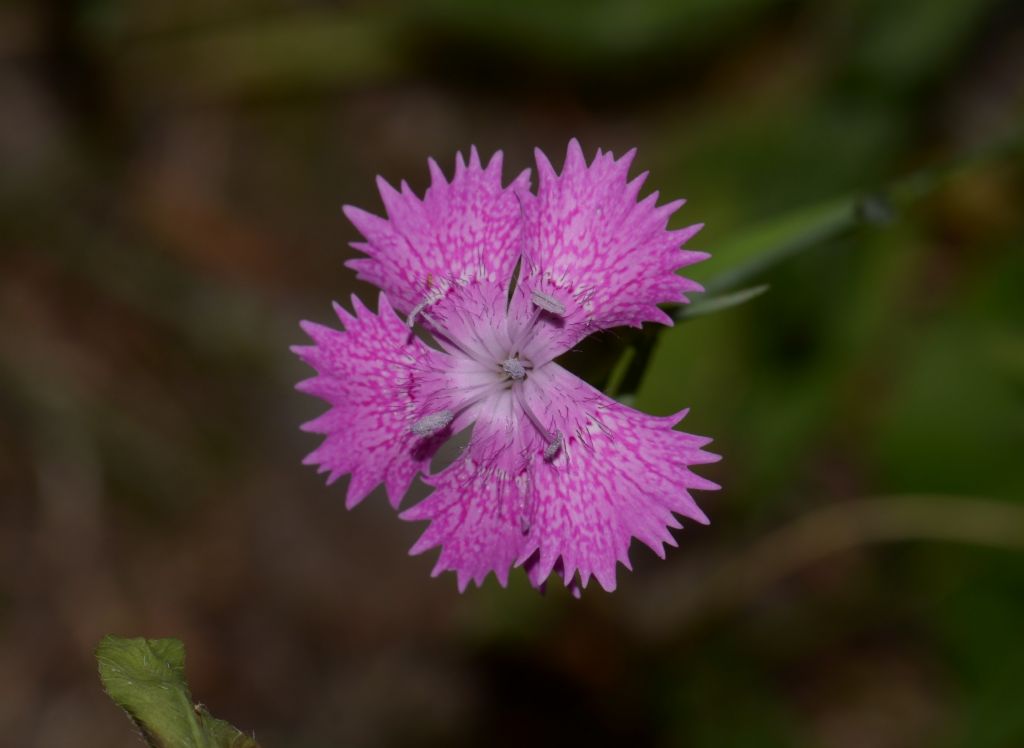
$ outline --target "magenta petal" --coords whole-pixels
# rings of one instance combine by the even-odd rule
[[[671,320],[658,308],[657,304],[687,302],[686,293],[701,290],[700,285],[677,274],[678,269],[708,257],[705,253],[681,251],[679,247],[701,228],[700,224],[676,231],[667,230],[668,219],[684,202],[680,200],[657,206],[657,192],[637,203],[637,196],[645,174],[630,182],[627,175],[635,150],[616,160],[611,153],[599,153],[588,166],[578,142],[574,139],[569,145],[562,173],[557,175],[544,154],[537,150],[539,185],[537,196],[521,190],[525,214],[523,283],[526,288],[573,299],[573,312],[562,343],[562,351],[593,330],[625,325],[638,327],[647,320],[671,325]]]
[[[316,376],[299,383],[297,389],[327,401],[332,407],[321,416],[303,425],[303,430],[326,435],[322,444],[305,458],[304,463],[318,466],[320,472],[328,472],[328,483],[346,474],[352,474],[345,505],[352,508],[377,486],[384,482],[391,504],[397,507],[416,474],[428,465],[431,454],[430,445],[412,433],[411,426],[417,415],[412,397],[414,364],[435,355],[412,335],[381,293],[378,314],[373,314],[353,295],[354,317],[336,304],[336,311],[345,328],[341,331],[305,321],[301,326],[313,340],[313,345],[292,347],[295,353],[317,371]]]
[[[628,549],[634,537],[664,558],[664,544],[676,545],[670,531],[681,527],[676,514],[704,524],[709,520],[690,495],[691,490],[715,490],[719,486],[691,472],[690,466],[717,461],[719,457],[702,449],[710,440],[672,429],[685,414],[664,418],[650,417],[613,401],[553,363],[535,377],[536,381],[527,402],[545,427],[562,434],[562,446],[552,460],[544,455],[545,444],[530,424],[517,423],[511,415],[478,422],[466,454],[445,471],[426,480],[436,488],[433,494],[401,515],[403,519],[432,521],[411,552],[442,546],[435,572],[455,570],[461,590],[471,581],[480,584],[492,570],[504,585],[510,565],[523,565],[532,584],[540,587],[554,571],[572,588],[586,586],[592,576],[609,592],[616,587],[616,563],[630,567]]]
[[[545,577],[559,558],[569,579],[578,572],[584,588],[592,574],[607,591],[616,588],[615,568],[618,561],[629,567],[628,548],[635,537],[664,558],[664,544],[676,545],[669,530],[680,527],[674,513],[705,524],[709,521],[690,495],[692,489],[712,490],[718,486],[690,472],[690,465],[714,461],[718,457],[702,451],[690,435],[672,430],[663,419],[657,419],[620,407],[599,414],[600,426],[592,429],[585,440],[568,439],[563,456],[538,467],[534,474],[535,525],[520,561],[539,553],[538,577]]]
[[[406,520],[430,520],[430,524],[410,551],[413,555],[440,545],[441,551],[433,572],[435,576],[447,570],[456,571],[459,590],[463,591],[471,580],[479,586],[492,571],[502,586],[507,584],[508,575],[527,541],[529,526],[529,481],[527,476],[528,460],[523,457],[526,433],[513,427],[515,423],[510,410],[504,419],[498,412],[476,422],[470,443],[460,458],[442,472],[423,479],[435,489],[428,497],[399,516]]]
[[[480,586],[489,573],[494,572],[501,586],[506,586],[509,572],[520,552],[523,536],[516,518],[520,492],[513,477],[499,470],[486,468],[467,458],[463,458],[439,474],[426,479],[435,489],[431,495],[400,515],[403,520],[430,520],[430,525],[409,552],[415,555],[436,546],[443,547],[433,571],[434,576],[448,570],[456,571],[459,590],[463,592],[470,581]]]
[[[473,278],[484,278],[505,286],[518,259],[521,227],[521,208],[515,191],[529,189],[529,171],[524,172],[507,188],[502,186],[502,154],[498,151],[484,168],[474,147],[468,165],[458,156],[454,177],[448,182],[435,162],[429,161],[432,182],[422,201],[403,183],[401,191],[397,191],[381,178],[378,184],[388,217],[381,218],[351,206],[344,206],[345,213],[367,241],[351,245],[369,257],[348,261],[348,265],[357,271],[359,277],[383,289],[397,310],[407,315],[440,286]]]

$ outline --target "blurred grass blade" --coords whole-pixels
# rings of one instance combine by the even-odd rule
[[[922,169],[894,182],[879,191],[843,196],[795,210],[746,231],[716,247],[714,253],[715,261],[727,263],[727,268],[719,272],[704,283],[707,294],[718,294],[742,286],[772,267],[798,254],[866,226],[887,224],[896,218],[900,210],[932,192],[951,178],[978,166],[1020,150],[1024,135],[1018,130],[940,167]]]
[[[870,193],[835,198],[787,213],[740,234],[716,247],[714,253],[714,261],[727,267],[702,283],[709,298],[675,310],[675,319],[681,321],[709,314],[741,304],[767,291],[767,284],[734,291],[787,259],[866,226],[884,225],[894,220],[900,210],[931,193],[950,179],[978,166],[1020,151],[1024,137],[1021,131],[1015,131],[943,166],[923,169],[893,182],[885,189]],[[641,381],[659,333],[654,331],[621,353],[604,392],[614,397],[630,393]]]
[[[671,639],[688,627],[712,620],[716,616],[740,608],[765,594],[766,590],[801,570],[810,568],[835,554],[872,544],[915,541],[959,543],[1009,551],[1024,551],[1024,507],[1018,503],[982,497],[942,495],[893,495],[852,499],[815,508],[721,558],[715,568],[702,570],[700,580],[692,579],[692,569],[682,570],[672,585],[687,592],[667,602],[660,585],[655,596],[634,598],[630,608],[640,619],[657,622],[644,630],[648,637]]]
[[[625,381],[631,365],[637,354],[637,348],[631,344],[623,351],[610,374],[604,390],[610,397],[616,397],[621,389]]]
[[[254,739],[242,733],[227,722],[213,718],[202,704],[194,704],[184,675],[185,650],[181,641],[173,639],[124,638],[107,635],[100,643],[96,651],[100,677],[106,691],[113,701],[125,711],[140,730],[147,744],[155,748],[260,748]]]
[[[623,349],[611,371],[603,388],[604,392],[611,397],[618,399],[625,404],[629,404],[643,363],[648,359],[656,337],[654,332],[637,338],[635,342]],[[676,309],[673,316],[676,321],[683,321],[741,305],[762,295],[771,288],[767,283],[753,287],[696,301]]]
[[[769,284],[762,284],[735,292],[704,298],[688,305],[683,306],[678,309],[675,315],[675,320],[684,320],[720,311],[743,304],[758,297],[770,289]]]
[[[716,275],[704,284],[707,294],[717,294],[734,289],[788,258],[842,235],[862,225],[884,223],[892,217],[893,210],[887,199],[880,195],[865,197],[835,199],[788,213],[742,234],[717,248],[716,256],[725,259],[732,267]]]

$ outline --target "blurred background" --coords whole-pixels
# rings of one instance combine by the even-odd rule
[[[1024,5],[1013,0],[542,0],[330,3],[312,0],[182,0],[162,3],[33,1],[0,5],[0,745],[132,747],[141,739],[100,689],[91,651],[104,633],[184,639],[194,696],[267,746],[453,746],[604,743],[665,746],[1021,746],[1024,741],[1024,171],[1013,150],[991,151],[1019,130],[1024,107]],[[299,461],[318,441],[297,428],[323,407],[291,388],[309,372],[288,353],[302,319],[331,321],[330,300],[376,296],[342,265],[357,235],[338,210],[346,202],[381,213],[374,175],[425,188],[430,154],[450,171],[457,149],[505,150],[507,176],[532,165],[532,147],[543,147],[558,165],[572,135],[588,151],[637,147],[649,188],[689,200],[673,224],[708,223],[691,245],[715,254],[692,274],[710,282],[748,259],[796,243],[805,249],[749,280],[772,288],[748,304],[687,321],[660,335],[604,334],[565,364],[599,384],[628,344],[650,352],[648,369],[631,373],[624,390],[639,408],[662,415],[691,405],[686,430],[715,437],[723,462],[700,469],[724,490],[699,496],[714,524],[685,528],[666,562],[634,545],[634,574],[621,571],[616,594],[592,588],[577,602],[558,587],[538,596],[521,580],[457,594],[453,575],[430,579],[434,554],[406,556],[421,527],[397,520],[381,494],[346,513],[343,481],[329,488]],[[912,200],[880,205],[878,220],[817,236],[819,208],[946,164],[963,165],[941,179],[923,176]]]

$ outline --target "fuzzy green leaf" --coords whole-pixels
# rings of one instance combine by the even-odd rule
[[[227,722],[213,718],[202,704],[194,704],[184,674],[185,649],[181,641],[173,639],[122,638],[110,635],[101,641],[96,651],[100,677],[106,691],[115,703],[127,712],[149,745],[155,748],[260,748],[255,740],[239,731]]]

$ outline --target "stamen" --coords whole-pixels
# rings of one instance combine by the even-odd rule
[[[544,292],[536,290],[531,290],[531,299],[535,307],[533,316],[526,324],[520,327],[512,342],[513,349],[522,347],[545,312],[561,317],[566,314],[566,306],[556,298]]]
[[[527,417],[538,431],[545,441],[552,442],[554,439],[536,415],[529,406],[525,397],[522,392],[522,388],[518,387],[513,387],[512,389],[519,405]]]
[[[544,458],[546,461],[550,461],[556,456],[563,446],[563,436],[561,432],[557,431],[553,439],[546,448],[544,454]]]
[[[485,383],[459,388],[459,392],[464,395],[473,394],[456,406],[454,410],[447,409],[425,416],[411,426],[411,431],[420,436],[430,436],[438,433],[448,426],[456,417],[475,405],[501,391],[508,389],[507,379],[489,383]]]
[[[566,311],[565,305],[556,298],[546,293],[536,290],[531,290],[531,299],[535,305],[546,311],[559,316],[564,316]]]
[[[420,303],[415,306],[408,316],[405,324],[410,328],[414,326],[418,317],[428,308],[443,298],[450,285],[446,280],[435,286],[432,275],[427,275],[427,292]],[[423,316],[429,320],[424,314]]]
[[[436,434],[448,426],[454,420],[454,413],[450,410],[446,409],[426,416],[415,422],[411,428],[412,432],[418,436],[431,436]]]
[[[407,327],[413,328],[416,322],[416,318],[429,306],[433,303],[429,297],[415,307],[413,309],[408,316],[406,322]]]
[[[526,378],[526,370],[521,361],[515,357],[508,357],[502,364],[502,368],[509,377],[513,380],[520,381]]]

